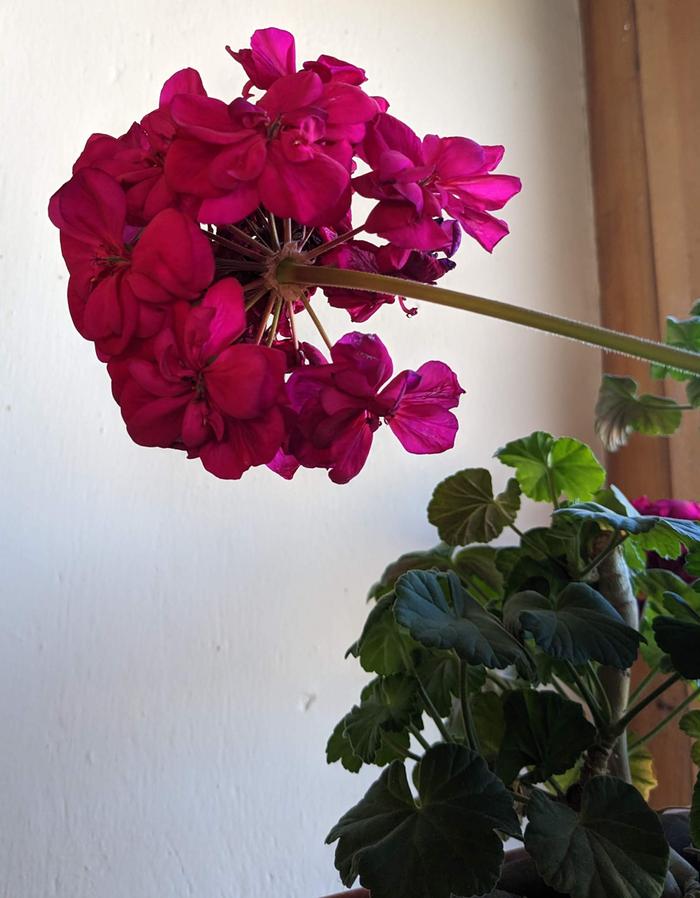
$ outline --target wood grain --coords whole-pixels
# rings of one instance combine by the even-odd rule
[[[700,3],[690,0],[581,0],[580,9],[585,52],[590,136],[600,287],[601,320],[605,325],[657,339],[663,335],[665,315],[685,315],[693,299],[700,294],[700,166],[696,155],[700,140],[700,96],[696,90],[700,74]],[[634,436],[626,448],[608,457],[609,477],[630,496],[693,498],[700,496],[700,469],[693,457],[698,448],[697,422],[689,419],[671,440]],[[651,743],[660,784],[651,797],[656,807],[688,803],[693,780],[688,741],[673,725]],[[647,366],[623,357],[606,355],[604,362],[606,372],[635,376],[644,391],[677,396],[678,385],[651,380]],[[686,688],[682,685],[647,709],[635,725],[639,732],[647,732],[664,714],[669,700],[681,700]],[[635,681],[644,671],[635,670]]]

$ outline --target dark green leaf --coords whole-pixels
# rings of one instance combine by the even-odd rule
[[[695,408],[700,407],[700,377],[693,377],[686,385],[686,393],[689,404]]]
[[[605,472],[589,447],[576,439],[565,437],[556,439],[546,432],[535,432],[529,436],[509,443],[495,453],[502,463],[515,468],[516,477],[524,494],[537,501],[556,501],[563,495],[572,500],[589,498],[604,484]]]
[[[539,647],[547,654],[580,665],[591,659],[619,669],[629,668],[636,657],[641,637],[637,631],[627,626],[612,605],[596,590],[584,583],[571,583],[559,594],[554,602],[537,593],[531,591],[515,594],[504,605],[504,624],[514,632],[519,633],[523,630],[530,633]]]
[[[700,546],[696,546],[691,552],[689,552],[685,559],[685,571],[692,577],[700,578]]]
[[[488,543],[498,536],[504,528],[515,521],[520,505],[520,491],[516,480],[510,480],[504,492],[494,498],[491,474],[485,469],[464,469],[449,477],[437,486],[428,507],[428,520],[437,528],[441,539],[453,546],[467,545],[471,543]]]
[[[458,694],[459,688],[459,678],[458,661],[451,652],[431,650],[429,651],[421,650],[416,665],[416,674],[425,688],[431,700],[440,714],[445,718],[450,712],[453,696]],[[472,668],[475,672],[480,671],[478,682],[483,683],[483,668]]]
[[[507,784],[513,781],[524,767],[530,768],[526,778],[529,782],[541,782],[556,774],[563,774],[575,764],[579,757],[592,743],[596,734],[595,728],[585,719],[581,706],[560,696],[556,692],[527,690],[510,692],[503,699],[506,728],[497,763],[496,771]]]
[[[700,523],[691,520],[670,518],[652,515],[621,515],[595,502],[588,502],[572,505],[555,511],[553,515],[567,519],[581,521],[594,521],[604,528],[631,534],[636,540],[639,546],[647,551],[654,551],[665,557],[676,558],[680,553],[680,543],[689,546],[700,545]]]
[[[340,819],[327,838],[327,844],[339,840],[334,861],[344,884],[349,887],[359,875],[361,885],[371,890],[373,898],[449,898],[455,896],[483,895],[496,886],[503,857],[502,839],[497,833],[519,833],[519,824],[511,800],[501,782],[489,770],[483,758],[461,746],[438,744],[427,751],[417,768],[418,802],[413,799],[403,764],[396,762],[383,772],[361,801]]]
[[[404,660],[406,653],[410,653],[416,647],[415,643],[410,637],[397,623],[393,613],[394,595],[393,591],[380,599],[370,612],[359,639],[349,651],[358,658],[364,670],[386,676],[402,672],[406,669]]]
[[[695,848],[700,848],[700,772],[697,777],[693,792],[692,802],[690,816],[690,833],[692,842]]]
[[[473,665],[484,665],[489,668],[503,668],[515,663],[527,663],[526,652],[519,642],[510,635],[498,620],[469,595],[454,573],[408,572],[397,581],[394,611],[397,621],[409,630],[412,637],[426,647],[455,650],[460,657]]]
[[[379,581],[372,586],[368,598],[378,598],[391,590],[400,575],[410,570],[425,570],[430,569],[447,570],[451,568],[450,559],[453,550],[444,543],[440,543],[431,550],[423,551],[418,550],[401,555],[398,559],[387,566]]]
[[[548,596],[558,594],[570,581],[566,574],[559,565],[551,561],[534,559],[528,555],[523,554],[508,576],[506,582],[505,592],[507,596],[521,591],[532,590]]]
[[[502,697],[493,692],[479,692],[470,696],[470,706],[482,754],[489,762],[495,761],[501,747],[505,730],[505,721]]]
[[[343,767],[349,771],[355,773],[359,771],[362,766],[362,761],[354,752],[351,744],[345,733],[345,727],[349,715],[346,715],[336,726],[328,741],[326,748],[326,756],[328,764],[340,761]]]
[[[637,396],[637,383],[631,378],[604,374],[595,410],[595,430],[608,451],[615,451],[627,443],[630,433],[634,431],[649,435],[669,435],[675,432],[681,424],[682,413],[675,401],[662,396],[645,395]]]
[[[482,603],[503,598],[503,576],[496,564],[497,549],[487,545],[475,545],[459,550],[453,558],[453,565],[455,570],[467,587],[473,591]]]
[[[634,787],[618,779],[598,776],[590,780],[583,790],[581,809],[579,814],[560,802],[553,801],[538,791],[532,793],[528,806],[528,824],[525,834],[525,845],[545,882],[556,890],[574,898],[657,898],[662,894],[668,862],[669,849],[658,818]]]
[[[669,655],[674,669],[686,679],[700,679],[700,616],[679,596],[667,592],[666,597],[666,607],[673,615],[659,615],[653,619],[653,629],[658,646]]]
[[[349,741],[355,755],[365,762],[373,763],[381,746],[383,733],[395,733],[405,730],[409,724],[419,722],[420,714],[416,684],[412,678],[400,675],[386,678],[376,678],[363,690],[361,704],[353,707],[345,719],[344,735]]]

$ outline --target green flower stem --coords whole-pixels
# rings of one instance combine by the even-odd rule
[[[460,679],[459,698],[465,729],[465,733],[469,747],[481,754],[479,741],[469,703],[468,674],[468,665],[463,659],[459,660]]]
[[[700,695],[700,687],[692,692],[672,711],[647,733],[631,742],[629,746],[630,751],[636,747],[650,741],[681,713],[687,706],[695,701]]]
[[[609,696],[601,679],[592,662],[587,661],[587,670],[591,679],[602,702],[602,709],[608,722],[612,720],[613,714]]]
[[[637,715],[646,707],[654,701],[677,681],[682,678],[679,673],[674,673],[667,678],[655,689],[634,705],[620,718],[616,725],[616,730],[621,733]]]
[[[700,375],[700,354],[601,327],[514,305],[405,279],[353,270],[300,264],[284,258],[277,267],[276,276],[278,283],[354,289],[380,292],[408,297],[483,315],[566,337],[613,352],[621,353],[663,365],[680,371]]]

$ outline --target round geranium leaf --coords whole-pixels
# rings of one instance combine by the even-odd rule
[[[638,384],[631,378],[604,374],[595,410],[595,429],[607,450],[615,451],[627,443],[630,434],[634,431],[649,435],[670,435],[679,428],[682,418],[682,413],[675,400],[665,397],[645,394],[640,396],[637,392]]]
[[[363,670],[387,676],[405,671],[405,654],[416,648],[415,643],[402,627],[398,625],[393,613],[395,594],[391,592],[381,598],[371,610],[359,639],[347,652],[359,658]]]
[[[510,479],[504,492],[494,497],[491,475],[485,468],[463,470],[449,477],[437,486],[428,507],[428,516],[430,523],[437,527],[441,539],[453,546],[463,546],[473,543],[488,543],[500,535],[504,528],[515,521],[520,505],[520,490],[516,480]]]
[[[375,679],[363,690],[360,705],[354,706],[345,719],[344,735],[348,739],[355,755],[364,762],[373,763],[382,744],[384,734],[391,740],[391,734],[405,731],[411,723],[420,726],[420,710],[415,680],[410,677],[395,675],[396,676]]]
[[[439,744],[429,749],[418,766],[416,777],[418,800],[411,793],[404,764],[396,762],[386,769],[360,802],[342,817],[329,834],[327,843],[338,841],[335,862],[344,884],[349,887],[358,877],[374,898],[449,898],[453,896],[485,895],[496,886],[503,858],[503,846],[500,834],[519,834],[520,827],[511,799],[500,780],[491,772],[483,758],[462,746]]]
[[[636,630],[627,626],[612,605],[596,590],[584,583],[570,583],[553,601],[533,591],[525,591],[512,596],[504,605],[504,624],[515,633],[529,632],[541,650],[554,658],[569,661],[577,665],[593,660],[620,669],[628,669],[637,656],[638,647],[642,638]]]
[[[515,468],[516,477],[524,494],[535,500],[555,502],[563,495],[572,501],[590,499],[605,481],[605,472],[590,448],[586,444],[569,437],[555,438],[544,432],[535,432],[529,436],[509,443],[495,453],[503,464]]]
[[[533,858],[540,874],[548,885],[571,898],[658,898],[662,894],[668,863],[669,849],[658,817],[648,806],[636,788],[616,778],[599,776],[590,780],[583,790],[580,814],[538,791],[533,791],[527,808],[528,824],[525,833],[525,847]]]
[[[595,737],[595,728],[585,719],[581,706],[551,691],[540,692],[532,690],[508,692],[503,701],[505,721],[505,730],[498,758],[496,770],[506,783],[512,782],[523,768],[527,768],[526,779],[531,782],[542,782],[556,774],[563,774],[574,766],[579,757],[592,743]]]
[[[410,572],[397,580],[394,613],[398,622],[408,630],[413,638],[428,648],[453,649],[464,660],[473,665],[483,665],[488,668],[504,668],[512,664],[529,666],[526,650],[503,626],[499,620],[483,608],[463,587],[456,575],[431,572]]]

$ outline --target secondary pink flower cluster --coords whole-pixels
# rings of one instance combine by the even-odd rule
[[[241,96],[227,102],[207,96],[199,74],[191,68],[177,72],[164,85],[158,106],[119,137],[93,134],[75,164],[71,179],[50,199],[49,216],[60,231],[62,251],[70,274],[68,300],[73,322],[106,365],[128,432],[138,444],[183,450],[220,478],[237,478],[252,466],[266,464],[287,479],[301,466],[326,468],[335,482],[345,482],[362,470],[376,429],[385,422],[409,453],[436,453],[452,447],[458,423],[452,410],[463,392],[452,370],[435,360],[392,377],[392,361],[378,336],[353,332],[332,343],[310,303],[316,288],[281,284],[275,274],[283,260],[384,274],[431,283],[453,268],[462,230],[490,251],[507,232],[506,223],[491,215],[521,188],[517,178],[493,173],[503,154],[502,147],[485,147],[463,137],[419,137],[387,111],[389,103],[364,91],[364,70],[325,54],[297,69],[294,38],[286,31],[270,28],[254,32],[250,48],[231,53],[249,77]],[[330,305],[347,310],[353,322],[364,322],[395,295],[336,287],[323,290]],[[362,227],[352,227],[351,205],[354,194],[377,201]],[[327,345],[323,352],[296,334],[300,314],[313,323]],[[356,236],[363,231],[386,241],[379,245]]]

